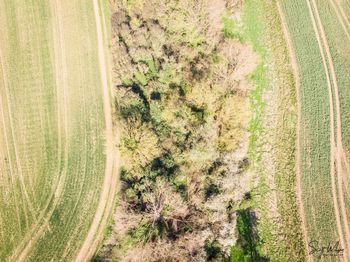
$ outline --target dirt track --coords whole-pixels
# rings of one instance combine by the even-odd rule
[[[107,157],[106,162],[105,177],[99,203],[94,218],[87,236],[76,258],[76,261],[89,261],[93,255],[100,239],[101,239],[111,211],[113,207],[114,198],[116,190],[117,176],[115,175],[117,166],[117,160],[114,148],[114,140],[112,118],[112,114],[110,98],[111,94],[109,84],[108,85],[109,79],[107,76],[107,65],[105,47],[105,43],[103,35],[105,25],[100,13],[98,0],[93,0],[93,3],[95,18],[98,40],[98,53],[101,77],[101,81],[103,90],[103,97],[105,118],[106,130],[106,151]]]

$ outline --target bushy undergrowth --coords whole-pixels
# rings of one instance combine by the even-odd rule
[[[191,237],[199,240],[194,244],[183,247],[178,259],[186,259],[206,255],[206,259],[219,261],[229,259],[229,255],[216,239],[218,233],[210,228],[209,218],[210,214],[204,203],[223,193],[221,180],[230,173],[227,157],[235,151],[243,140],[249,119],[249,104],[246,77],[254,67],[255,58],[249,48],[243,45],[235,35],[228,3],[219,6],[184,0],[166,2],[153,0],[148,2],[122,1],[118,6],[112,20],[115,38],[114,55],[117,106],[123,127],[120,149],[122,154],[123,168],[121,173],[122,189],[122,204],[126,213],[139,218],[119,239],[118,249],[134,247],[148,243],[157,243],[157,248],[163,244],[165,250],[169,241],[177,242],[177,247],[165,258],[171,260],[171,256],[180,250],[179,243],[188,243]],[[241,51],[252,56],[252,65],[248,65],[240,55]],[[210,8],[220,8],[215,17],[210,14]],[[207,235],[201,234],[204,230],[208,231]],[[221,203],[224,207],[229,204]]]

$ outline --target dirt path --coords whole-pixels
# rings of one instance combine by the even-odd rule
[[[98,53],[100,68],[101,80],[103,91],[103,97],[105,118],[106,130],[106,153],[107,155],[104,182],[97,210],[96,211],[94,219],[91,225],[87,236],[76,258],[76,261],[89,261],[93,255],[98,244],[98,243],[103,236],[104,229],[108,221],[109,215],[113,207],[114,198],[116,190],[117,178],[114,171],[116,167],[113,165],[117,163],[117,160],[114,148],[114,141],[111,104],[110,99],[110,88],[108,83],[105,47],[105,42],[103,38],[103,28],[105,25],[101,23],[102,17],[101,19],[98,0],[93,0],[93,5],[97,32],[98,44]]]
[[[331,130],[331,172],[333,199],[336,216],[336,221],[341,244],[345,249],[344,261],[348,261],[348,249],[346,248],[349,243],[350,235],[349,226],[347,220],[347,216],[345,206],[342,182],[344,178],[343,169],[341,162],[343,148],[342,144],[341,113],[339,97],[339,92],[333,62],[322,23],[320,18],[315,0],[307,1],[311,18],[313,23],[314,29],[318,42],[326,74],[328,84],[330,104]],[[336,129],[334,126],[334,122],[335,118],[334,113],[333,95],[334,95],[336,104],[335,106],[337,122]],[[341,218],[345,220],[343,222],[345,229],[345,233],[343,230]],[[335,175],[337,178],[338,186],[335,181]],[[340,203],[340,209],[338,205],[338,198]],[[339,191],[337,195],[337,186]],[[337,135],[335,138],[335,131]],[[329,64],[328,68],[327,60]],[[341,211],[341,217],[339,216]]]
[[[301,179],[301,155],[300,150],[301,144],[300,146],[301,123],[301,103],[300,92],[301,86],[299,70],[295,55],[293,44],[288,30],[286,19],[284,15],[280,0],[277,3],[278,10],[281,18],[282,26],[285,38],[287,43],[287,47],[289,51],[291,64],[292,66],[295,84],[296,88],[297,102],[298,121],[297,122],[297,132],[296,155],[296,177],[297,181],[296,186],[296,193],[298,202],[301,221],[301,226],[303,234],[303,238],[305,247],[305,251],[306,249],[309,254],[309,248],[308,244],[309,240],[306,227],[305,214],[304,208],[302,200]],[[312,256],[306,256],[308,262],[313,260]]]

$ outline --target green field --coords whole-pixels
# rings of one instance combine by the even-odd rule
[[[295,1],[288,0],[281,1],[298,66],[300,81],[300,100],[301,108],[300,125],[301,193],[306,229],[306,240],[316,240],[323,244],[340,240],[342,246],[346,249],[349,238],[348,207],[349,196],[345,194],[347,188],[349,169],[345,166],[349,159],[346,153],[349,149],[350,89],[349,74],[350,50],[348,34],[350,28],[346,26],[346,21],[339,18],[340,9],[346,12],[346,8],[342,8],[338,1],[311,1],[301,0]]]
[[[0,0],[0,9],[0,149],[0,261],[51,261],[69,261],[76,257],[89,231],[94,236],[97,231],[90,228],[94,219],[105,217],[96,211],[100,204],[103,209],[110,198],[109,191],[104,191],[105,172],[107,160],[106,154],[107,142],[105,136],[106,125],[104,96],[98,49],[98,38],[93,1],[42,1]],[[101,192],[108,192],[106,199],[102,199]]]

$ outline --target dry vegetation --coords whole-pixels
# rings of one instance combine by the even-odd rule
[[[277,6],[276,1],[245,0],[242,15],[243,29],[240,37],[250,43],[261,58],[259,63],[251,78],[254,88],[250,94],[251,104],[251,109],[254,113],[250,122],[250,143],[249,154],[254,172],[259,178],[259,185],[252,195],[253,205],[258,211],[259,222],[258,227],[259,235],[263,242],[262,249],[272,261],[305,261],[304,246],[298,207],[296,200],[296,160],[295,156],[296,144],[297,115],[296,88],[287,47]]]
[[[240,41],[237,31],[241,3],[237,1],[171,1],[167,3],[155,0],[151,1],[115,1],[115,12],[112,17],[115,95],[123,130],[120,144],[123,166],[121,173],[122,186],[120,204],[117,211],[112,235],[99,255],[102,260],[143,261],[193,261],[234,259],[238,256],[254,259],[261,259],[259,248],[260,242],[256,234],[256,222],[254,212],[249,209],[250,191],[253,187],[247,154],[248,144],[248,124],[250,119],[248,75],[255,69],[257,58],[252,49]],[[247,235],[253,235],[252,239],[246,240]]]

